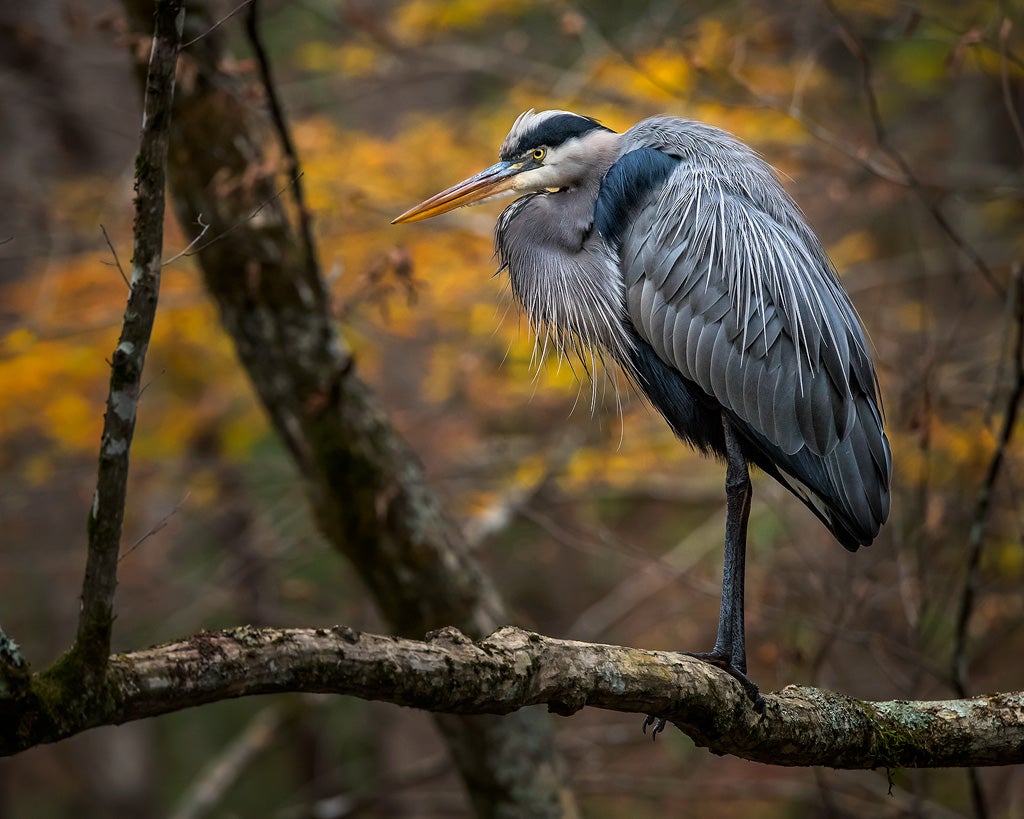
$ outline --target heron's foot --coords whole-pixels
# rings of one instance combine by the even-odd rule
[[[751,702],[754,709],[759,715],[764,716],[766,709],[766,703],[757,686],[744,672],[735,667],[728,656],[714,651],[710,652],[681,652],[686,656],[701,660],[725,671],[740,683]]]

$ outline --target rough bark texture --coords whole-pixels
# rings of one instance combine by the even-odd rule
[[[111,357],[111,378],[100,448],[97,485],[88,520],[88,554],[82,590],[82,604],[74,650],[86,678],[101,678],[110,649],[114,597],[129,464],[129,454],[135,427],[142,374],[157,307],[162,262],[165,203],[165,179],[176,66],[181,40],[184,15],[182,0],[160,0],[148,22],[155,32],[144,68],[145,89],[140,147],[136,162],[135,235],[129,297],[118,344]]]
[[[131,721],[233,697],[289,691],[344,694],[451,714],[508,714],[526,706],[544,704],[555,713],[570,714],[586,706],[629,712],[663,714],[701,745],[718,754],[731,754],[759,762],[791,766],[822,765],[840,768],[985,766],[1024,763],[1024,692],[938,702],[866,702],[817,689],[790,686],[767,697],[764,717],[754,712],[742,687],[726,673],[685,655],[555,639],[508,627],[476,643],[450,627],[432,633],[425,642],[357,632],[349,628],[280,630],[245,627],[228,631],[199,634],[187,640],[110,658],[104,695],[89,713],[70,714],[54,694],[62,689],[55,671],[37,675],[18,715],[0,708],[0,754],[10,754],[41,742],[54,741],[96,725]]]
[[[221,34],[204,3],[189,4],[168,171],[175,209],[186,230],[200,218],[209,227],[197,250],[207,289],[217,303],[223,323],[273,425],[291,453],[305,484],[314,514],[324,535],[355,567],[395,632],[414,637],[449,624],[480,638],[507,621],[499,596],[470,554],[458,529],[446,518],[426,482],[420,464],[377,407],[367,386],[357,377],[351,355],[337,331],[319,266],[299,237],[283,200],[289,193],[262,148],[276,138],[234,76],[229,74]],[[438,720],[480,816],[562,816],[573,813],[547,716],[525,711],[512,719],[441,716]],[[145,0],[125,0],[140,32],[146,30],[151,4]]]

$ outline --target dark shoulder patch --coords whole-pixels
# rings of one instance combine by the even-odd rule
[[[521,156],[531,149],[542,146],[555,147],[595,129],[609,130],[592,118],[570,113],[564,113],[542,119],[533,127],[526,131],[506,150],[502,151],[500,158],[506,162]]]
[[[626,224],[637,208],[643,203],[650,192],[664,183],[678,163],[677,159],[657,149],[644,147],[626,153],[613,164],[602,182],[595,209],[595,227],[612,246],[618,248]]]

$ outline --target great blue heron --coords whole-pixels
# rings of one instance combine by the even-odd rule
[[[726,461],[727,513],[722,597],[716,642],[710,652],[692,655],[722,667],[739,680],[759,710],[764,702],[746,672],[743,600],[746,532],[751,492],[748,463],[760,467],[798,497],[849,551],[871,543],[888,514],[892,455],[883,428],[876,374],[858,318],[824,249],[768,164],[732,135],[704,123],[669,117],[647,118],[620,135],[588,117],[567,111],[527,111],[518,117],[500,149],[500,162],[406,211],[394,223],[424,219],[505,193],[520,195],[500,214],[495,242],[513,291],[538,331],[550,333],[559,350],[597,348],[615,359],[684,441]]]

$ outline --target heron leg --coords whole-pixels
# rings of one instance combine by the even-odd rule
[[[746,674],[745,634],[744,629],[744,589],[746,538],[752,490],[747,463],[728,418],[723,415],[722,420],[726,449],[727,467],[726,480],[727,512],[722,594],[717,636],[714,647],[710,652],[682,652],[687,655],[704,661],[724,670],[740,682],[757,712],[764,715],[766,705],[758,687]],[[666,719],[648,714],[642,726],[644,734],[652,726],[652,740],[666,727]]]
[[[730,422],[723,414],[722,420],[726,451],[727,467],[726,482],[727,512],[722,594],[717,636],[712,652],[687,654],[722,668],[740,682],[758,711],[763,712],[765,705],[757,686],[747,675],[744,624],[744,586],[746,539],[752,489],[746,459]]]

